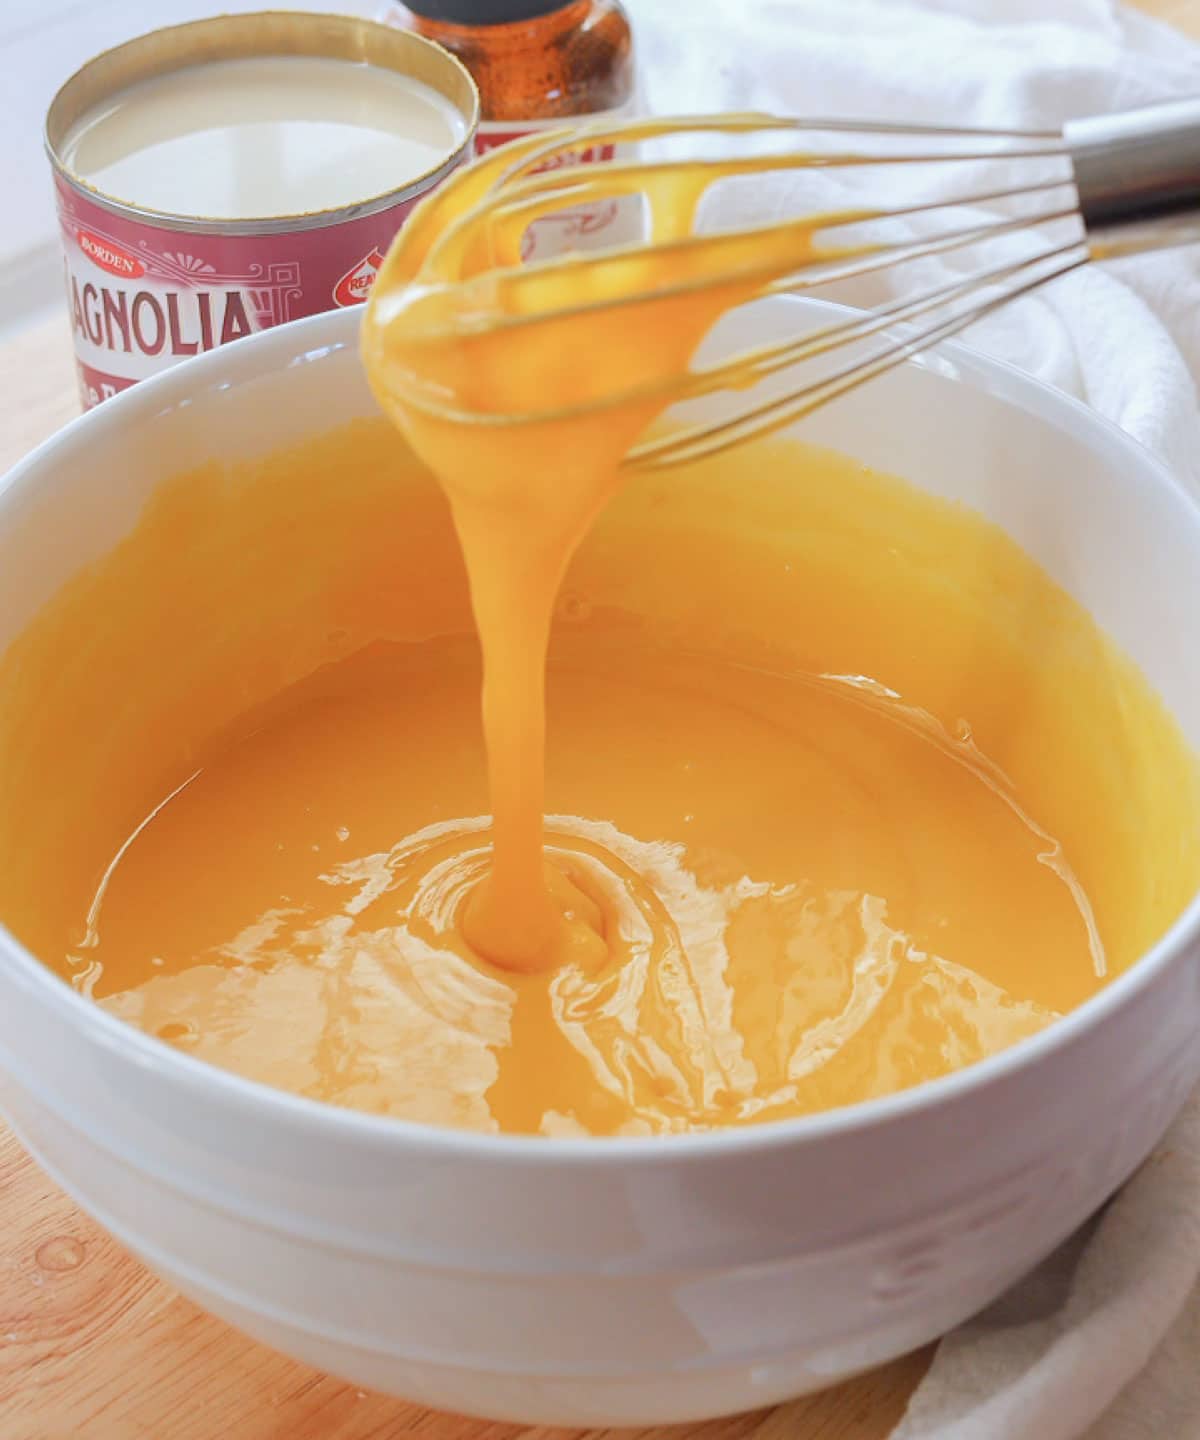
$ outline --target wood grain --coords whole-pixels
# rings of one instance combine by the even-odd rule
[[[208,1317],[148,1273],[48,1181],[0,1126],[0,1440],[352,1440],[601,1440],[612,1431],[555,1431],[481,1422],[436,1413],[360,1390],[291,1362]],[[924,1351],[839,1388],[774,1410],[677,1430],[623,1431],[625,1440],[848,1440],[883,1440],[902,1414],[907,1398],[929,1363]],[[41,326],[0,350],[0,392],[8,399],[8,412],[0,429],[0,470],[5,468],[78,412],[66,319]],[[1200,36],[1200,0],[1146,0],[1139,7]]]

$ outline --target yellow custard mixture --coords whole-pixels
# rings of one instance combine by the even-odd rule
[[[629,485],[604,513],[576,555],[556,601],[547,675],[546,856],[593,906],[580,920],[599,941],[529,974],[489,964],[461,936],[462,908],[490,864],[486,762],[478,718],[480,663],[456,536],[436,485],[383,422],[363,422],[266,462],[184,474],[157,493],[134,532],[46,608],[0,664],[0,824],[7,828],[0,907],[18,937],[103,1007],[194,1055],[304,1096],[445,1125],[557,1135],[677,1132],[805,1113],[886,1093],[966,1064],[1042,1027],[1128,965],[1176,916],[1197,881],[1195,771],[1182,737],[1137,673],[1007,537],[970,514],[836,457],[782,441]]]

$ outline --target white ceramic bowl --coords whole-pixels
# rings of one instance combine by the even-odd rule
[[[683,1421],[777,1401],[825,1385],[926,1342],[992,1299],[1091,1213],[1149,1152],[1200,1075],[1200,916],[1195,905],[1133,970],[1051,1029],[975,1068],[879,1102],[739,1132],[656,1140],[548,1140],[456,1134],[322,1107],[213,1070],[101,1013],[0,931],[0,1107],[43,1167],[138,1256],[203,1306],[285,1352],[359,1383],[449,1409],[533,1423],[600,1424]],[[1080,405],[964,348],[950,347],[863,390],[808,422],[804,434],[991,515],[1091,610],[1156,685],[1194,744],[1200,745],[1200,650],[1188,621],[1200,613],[1200,516],[1149,454]],[[0,489],[0,647],[78,567],[113,546],[163,476],[207,457],[263,452],[372,409],[356,356],[356,314],[344,312],[284,326],[166,372],[77,421],[18,466]],[[780,300],[737,324],[783,336],[806,312]]]

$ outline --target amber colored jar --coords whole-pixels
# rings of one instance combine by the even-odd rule
[[[632,30],[620,0],[472,0],[409,0],[408,5],[395,5],[396,18],[421,35],[442,45],[462,61],[480,88],[483,121],[479,149],[487,148],[541,122],[627,108],[634,98],[635,80]]]
[[[482,153],[535,130],[605,115],[622,118],[636,109],[637,88],[631,24],[619,0],[424,0],[391,1],[385,18],[443,46],[467,66],[481,93],[481,119],[476,136],[476,152]],[[592,249],[636,242],[644,235],[644,212],[640,196],[623,196],[572,207],[533,222],[522,240],[524,259],[547,259],[568,249]],[[592,163],[633,158],[628,148],[605,142],[575,152],[571,163]]]

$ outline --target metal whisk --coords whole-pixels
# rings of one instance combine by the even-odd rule
[[[484,196],[474,215],[486,220],[493,256],[513,258],[513,241],[536,217],[600,195],[648,194],[682,172],[677,159],[571,166],[586,149],[715,135],[727,141],[784,141],[790,148],[689,162],[688,175],[699,176],[696,198],[718,179],[790,171],[843,171],[874,166],[911,173],[927,166],[959,165],[965,178],[984,161],[1029,167],[1009,183],[972,188],[969,179],[949,198],[939,195],[893,206],[823,214],[811,225],[825,245],[791,274],[766,276],[756,294],[797,293],[979,246],[1015,232],[1029,237],[1026,252],[997,264],[980,262],[966,274],[783,343],[773,343],[680,376],[633,384],[618,396],[597,397],[579,408],[593,409],[632,398],[684,399],[736,387],[833,356],[833,368],[724,418],[643,442],[628,453],[627,465],[660,468],[698,459],[782,427],[1032,291],[1097,259],[1200,241],[1200,98],[1068,123],[1061,132],[1030,132],[744,116],[718,116],[587,126],[526,145]],[[603,284],[604,269],[648,252],[634,249],[580,253],[527,268],[543,275],[570,266],[570,313],[614,311],[646,301],[645,290],[626,293]],[[675,238],[680,275],[652,293],[662,298],[699,284],[685,262],[703,246],[713,255],[734,236],[719,233]],[[874,237],[879,225],[926,216],[934,229],[896,243]],[[566,311],[524,310],[518,299],[503,321],[487,321],[489,331],[526,325]],[[485,423],[510,424],[547,416],[484,416]],[[497,272],[519,285],[518,271],[500,259]],[[752,231],[780,235],[792,220]],[[962,217],[980,205],[990,208],[986,219]],[[806,149],[790,149],[791,137],[806,139]]]

